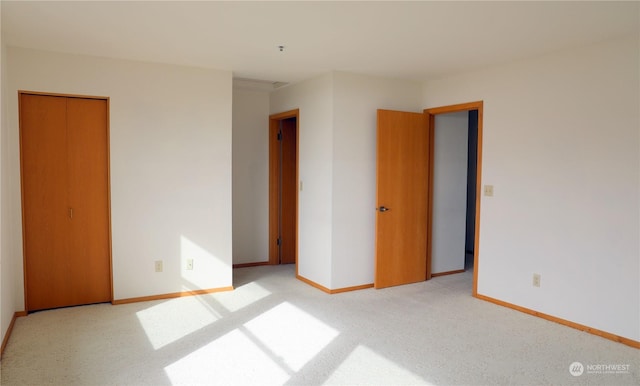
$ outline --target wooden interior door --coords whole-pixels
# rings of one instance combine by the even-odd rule
[[[376,228],[375,289],[427,280],[427,237],[429,162],[429,132],[425,114],[384,110],[378,110],[377,117],[377,201]]]
[[[296,238],[297,227],[296,223],[297,203],[297,118],[289,118],[281,121],[281,176],[280,193],[281,197],[280,204],[280,220],[281,224],[280,233],[280,264],[292,264],[296,262]]]
[[[20,93],[21,166],[23,210],[26,307],[28,311],[110,301],[111,297],[111,278],[108,189],[108,128],[106,100],[40,95]]]
[[[66,280],[69,265],[68,261],[69,251],[68,237],[70,226],[67,185],[68,186],[66,144],[66,98],[20,94],[20,121],[23,215],[23,233],[24,245],[27,310],[35,310],[65,305],[63,300],[72,295],[72,284]]]
[[[297,109],[269,116],[269,264],[292,264],[297,262],[298,226],[298,135],[299,110]]]
[[[110,301],[111,295],[110,250],[108,191],[109,187],[108,162],[107,101],[102,99],[67,98],[67,127],[69,191],[69,203],[73,210],[71,221],[70,238],[71,253],[68,258],[73,261],[68,273],[74,282],[74,293],[69,300],[74,304],[86,304]]]

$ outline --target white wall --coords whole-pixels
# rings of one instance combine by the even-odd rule
[[[269,92],[263,91],[251,90],[234,87],[233,92],[233,264],[267,262],[269,257],[268,242],[269,189],[268,168]]]
[[[332,199],[333,169],[331,160],[333,156],[333,111],[332,106],[333,84],[333,74],[328,74],[276,90],[270,96],[270,115],[299,108],[299,175],[303,185],[303,191],[299,192],[298,275],[331,289],[332,217]]]
[[[334,117],[333,128],[333,162],[332,253],[332,289],[336,289],[372,283],[374,278],[375,244],[376,172],[376,147],[377,109],[384,109],[421,112],[421,83],[340,72],[335,72],[333,76],[334,85],[333,102]]]
[[[52,53],[9,47],[8,54],[9,95],[8,162],[11,202],[10,227],[21,231],[17,93],[18,89],[61,93],[110,96],[110,140],[113,279],[115,299],[163,294],[193,289],[218,288],[232,286],[231,181],[231,165],[232,77],[231,72]],[[164,260],[164,273],[154,273],[154,260]],[[185,271],[187,258],[194,258],[194,271]],[[12,259],[22,259],[21,244],[18,253],[12,254]],[[19,277],[19,288],[24,285]]]
[[[7,147],[8,130],[6,101],[7,103],[6,89],[6,47],[3,40],[0,37],[0,72],[1,76],[0,83],[0,191],[0,342],[3,341],[11,320],[14,313],[21,309],[16,307],[15,295],[14,295],[16,284],[15,275],[12,269],[13,266],[11,258],[14,244],[14,239],[11,234],[11,229],[9,221],[9,215],[10,201],[7,165],[8,167],[7,158],[9,153]]]
[[[434,165],[433,188],[432,241],[432,252],[431,269],[432,273],[450,272],[464,269],[465,259],[467,188],[467,169],[469,112],[452,113],[436,115],[434,126]]]
[[[19,200],[19,183],[18,186],[18,194],[16,195],[16,185],[12,179],[13,173],[11,160],[17,150],[11,148],[12,135],[10,131],[9,120],[9,88],[7,83],[8,67],[7,57],[8,49],[2,40],[0,59],[1,66],[0,113],[0,329],[1,337],[0,342],[4,340],[8,328],[15,312],[24,310],[22,271],[23,262],[21,253],[22,241],[20,232],[21,226],[15,223],[16,216],[21,216]]]
[[[336,289],[373,283],[375,246],[376,120],[376,110],[380,108],[420,111],[421,84],[417,83],[338,72],[334,72],[318,78],[278,90],[271,94],[271,113],[278,113],[300,107],[300,176],[305,188],[300,194],[299,243],[299,275],[331,289]]]
[[[494,197],[482,197],[480,232],[478,293],[635,340],[640,340],[640,227],[639,222],[640,172],[639,149],[640,105],[638,36],[426,83],[424,90],[424,105],[432,107],[484,99],[482,184],[494,184]],[[541,288],[532,287],[532,273],[541,273]]]

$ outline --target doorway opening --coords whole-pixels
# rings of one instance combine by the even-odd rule
[[[298,238],[298,166],[299,152],[298,148],[299,126],[299,110],[296,109],[270,116],[269,127],[269,264],[297,264]]]
[[[466,191],[466,197],[464,205],[464,252],[465,256],[463,270],[448,272],[444,273],[453,273],[462,272],[469,269],[473,269],[473,295],[477,296],[477,276],[479,264],[479,232],[481,185],[482,133],[483,101],[439,107],[424,110],[428,122],[430,141],[430,159],[428,208],[428,233],[427,238],[428,244],[427,255],[428,268],[427,279],[439,275],[431,273],[434,249],[433,247],[434,219],[434,167],[435,143],[436,117],[440,117],[445,114],[458,113],[464,113],[468,114],[466,118],[465,136],[467,136],[466,169],[463,184]]]

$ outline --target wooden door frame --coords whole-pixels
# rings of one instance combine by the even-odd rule
[[[296,118],[296,171],[295,175],[296,181],[298,187],[299,175],[299,109],[296,109],[275,114],[269,116],[269,259],[268,264],[273,265],[279,265],[277,240],[278,236],[278,196],[279,154],[278,149],[279,143],[277,136],[280,121],[292,118]],[[298,245],[299,193],[299,189],[297,186],[295,197],[296,206],[295,211],[295,261],[296,277],[298,274]]]
[[[27,267],[26,254],[25,221],[24,204],[25,200],[24,193],[23,170],[23,158],[22,145],[23,141],[22,132],[21,95],[33,95],[70,98],[91,99],[104,100],[106,103],[106,153],[107,193],[108,245],[109,273],[110,295],[110,301],[113,305],[114,300],[113,273],[111,215],[110,156],[110,97],[73,94],[54,93],[22,90],[18,90],[18,116],[19,126],[20,172],[21,205],[22,225],[23,263],[24,308],[26,313],[29,313],[27,291]]]
[[[424,109],[424,113],[427,114],[427,121],[430,145],[429,154],[428,214],[427,231],[427,281],[432,277],[431,268],[432,248],[433,182],[434,168],[433,170],[434,150],[435,122],[435,116],[441,114],[477,110],[478,114],[477,143],[476,206],[475,211],[474,248],[474,262],[473,283],[472,296],[477,297],[478,276],[479,264],[479,240],[480,218],[481,195],[482,191],[481,187],[482,145],[483,121],[483,101],[476,101],[467,103]]]

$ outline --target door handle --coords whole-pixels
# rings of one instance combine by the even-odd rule
[[[389,211],[390,209],[383,206],[380,207],[376,209],[379,210],[377,211],[384,212]]]

